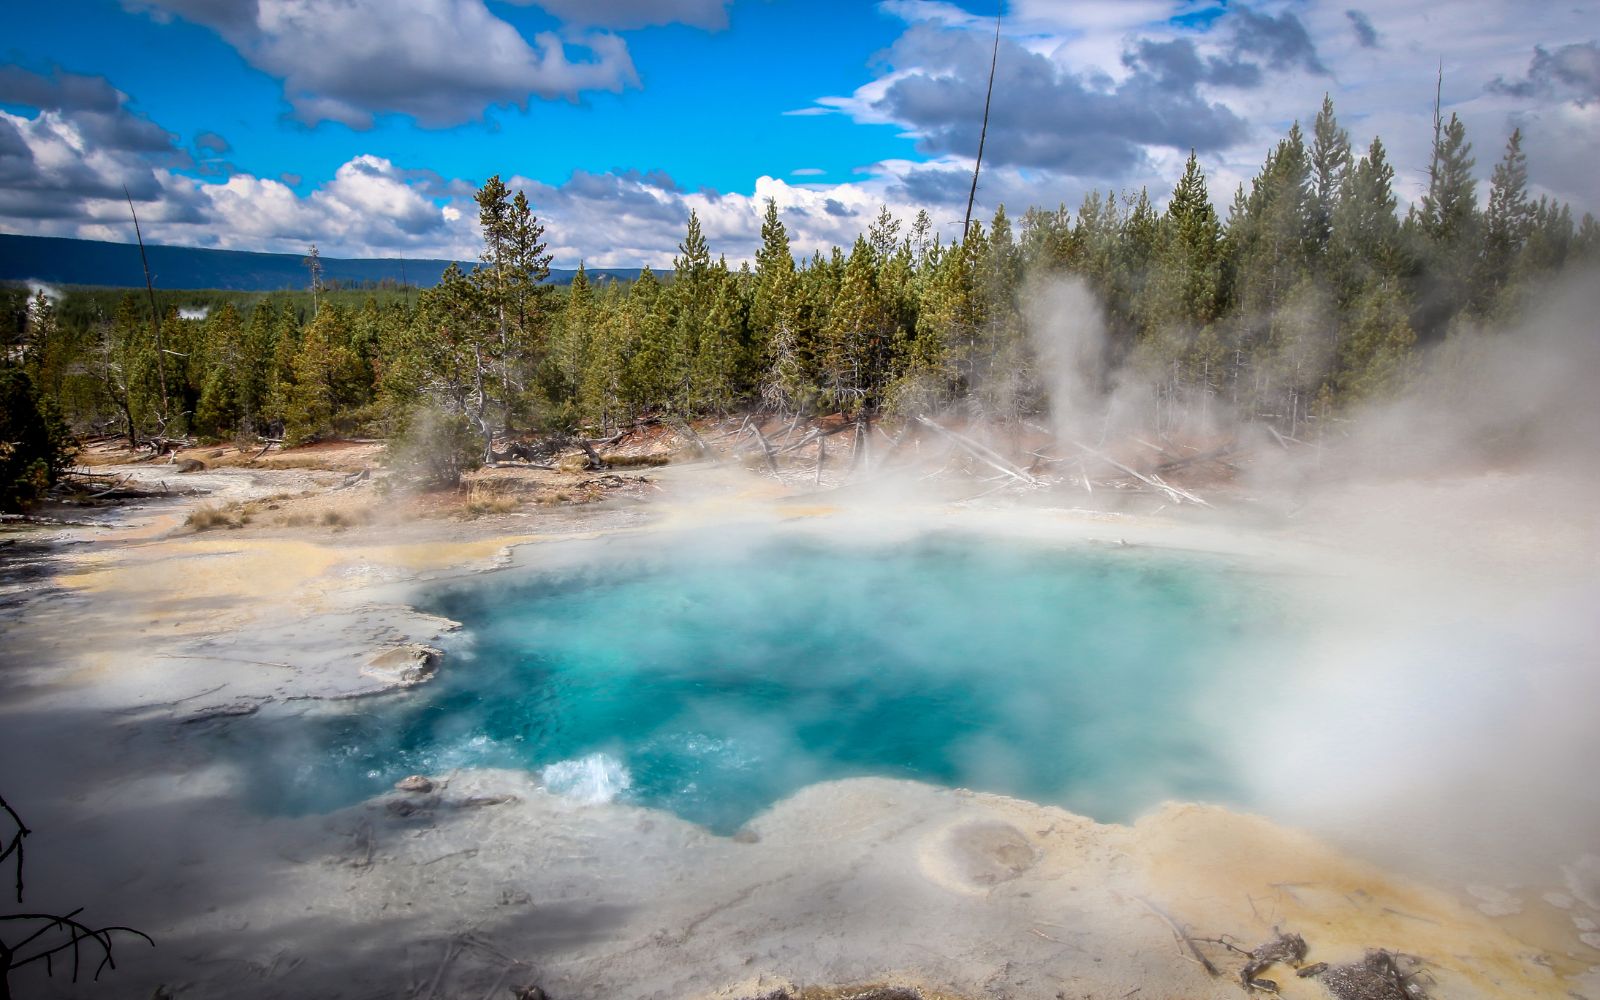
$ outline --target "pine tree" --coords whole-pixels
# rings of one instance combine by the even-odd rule
[[[550,341],[547,362],[547,374],[543,381],[548,399],[569,414],[564,423],[571,423],[571,416],[589,363],[597,310],[584,262],[580,261],[578,269],[566,293],[566,301]]]
[[[1142,359],[1148,370],[1163,372],[1161,398],[1177,403],[1196,380],[1189,369],[1199,370],[1197,389],[1210,386],[1219,348],[1212,333],[1202,344],[1195,338],[1213,323],[1220,311],[1222,286],[1222,229],[1207,192],[1205,177],[1192,151],[1183,176],[1177,184],[1158,228],[1157,245],[1148,284],[1140,291],[1138,306],[1144,331]]]
[[[1428,342],[1443,336],[1453,318],[1469,300],[1470,284],[1477,267],[1481,223],[1476,200],[1476,182],[1471,174],[1476,161],[1470,156],[1471,144],[1466,141],[1464,125],[1454,113],[1447,124],[1436,118],[1433,150],[1430,162],[1428,189],[1407,220],[1422,268],[1417,284],[1415,328],[1421,338]]]
[[[194,425],[197,432],[207,436],[221,436],[240,425],[244,416],[244,393],[241,383],[252,361],[246,348],[244,326],[232,302],[228,302],[207,318],[204,340],[210,347],[199,399],[195,412]]]
[[[869,227],[867,237],[868,242],[880,259],[887,258],[898,248],[899,242],[900,221],[894,217],[886,204],[880,206],[880,211]]]
[[[1416,338],[1409,321],[1410,306],[1396,281],[1381,281],[1370,287],[1353,305],[1349,322],[1340,345],[1339,366],[1336,383],[1342,403],[1348,405],[1393,394],[1404,385],[1411,373],[1412,353]]]
[[[753,358],[764,368],[771,368],[771,341],[786,323],[792,323],[791,311],[794,288],[795,265],[786,228],[779,217],[775,200],[769,197],[761,229],[761,244],[756,253],[755,285],[750,311],[750,327]],[[792,336],[791,328],[786,334]]]
[[[1382,282],[1398,276],[1405,267],[1402,257],[1400,225],[1395,213],[1397,200],[1392,187],[1394,171],[1387,161],[1386,152],[1380,139],[1374,138],[1367,153],[1346,174],[1334,216],[1328,256],[1330,274],[1341,302],[1348,303],[1374,282]]]
[[[1476,306],[1485,311],[1492,307],[1511,276],[1513,266],[1527,241],[1534,222],[1534,207],[1527,195],[1527,162],[1521,148],[1521,129],[1515,129],[1509,138],[1504,156],[1493,170],[1488,205],[1483,224],[1483,245],[1474,287]]]
[[[738,376],[743,364],[745,312],[740,294],[738,281],[729,271],[724,258],[708,272],[710,305],[702,327],[693,362],[697,409],[725,413],[735,402],[738,391]]]
[[[1334,217],[1352,158],[1348,132],[1338,126],[1331,97],[1325,94],[1321,108],[1314,122],[1311,155],[1312,181],[1312,204],[1311,213],[1312,239],[1319,254],[1326,251],[1330,241]]]
[[[864,236],[858,238],[844,266],[838,294],[822,333],[818,368],[824,397],[828,403],[852,417],[873,405],[876,376],[881,370],[878,365],[891,333],[890,319],[876,283],[877,255]]]
[[[285,417],[285,437],[291,443],[299,443],[324,436],[338,429],[337,420],[360,398],[364,374],[358,357],[349,345],[350,330],[347,312],[338,307],[323,305],[306,329],[292,363],[294,380]]]

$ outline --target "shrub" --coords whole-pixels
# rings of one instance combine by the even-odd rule
[[[463,474],[482,465],[482,438],[464,415],[447,413],[431,408],[413,412],[402,435],[390,442],[385,458],[400,483],[425,488],[458,486]]]

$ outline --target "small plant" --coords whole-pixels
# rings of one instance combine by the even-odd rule
[[[670,456],[662,454],[618,455],[612,454],[603,456],[605,463],[615,468],[638,467],[656,467],[668,465],[671,461]]]
[[[234,529],[242,527],[250,521],[249,514],[235,508],[206,505],[198,508],[189,514],[185,521],[186,525],[199,532],[221,528]]]
[[[521,504],[520,499],[505,489],[502,484],[490,482],[476,482],[471,485],[466,504],[466,510],[469,516],[479,516],[505,514],[516,510]]]
[[[153,940],[144,933],[125,926],[92,927],[79,921],[82,907],[63,915],[26,912],[0,915],[0,925],[21,925],[16,941],[0,936],[0,1000],[11,998],[10,975],[14,970],[42,961],[48,975],[53,976],[56,956],[71,952],[72,982],[77,982],[85,951],[99,950],[102,956],[92,976],[96,981],[105,969],[114,967],[114,936],[120,934],[133,935],[154,946]],[[0,863],[15,854],[16,903],[23,903],[23,841],[31,833],[15,810],[0,796],[0,813],[14,825],[14,832],[0,854]]]
[[[389,444],[385,459],[393,470],[397,484],[409,484],[424,488],[458,486],[463,474],[479,467],[482,462],[482,442],[465,416],[432,409],[422,409],[412,414],[404,433]]]

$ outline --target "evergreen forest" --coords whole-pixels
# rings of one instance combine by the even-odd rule
[[[44,488],[65,460],[66,435],[121,435],[131,440],[281,438],[292,444],[341,435],[395,436],[423,412],[449,420],[464,448],[491,459],[496,438],[527,433],[600,434],[649,414],[688,418],[751,409],[864,417],[951,411],[1000,422],[1037,414],[1049,405],[1030,319],[1045,283],[1075,277],[1094,293],[1101,315],[1052,320],[1103,323],[1112,366],[1141,372],[1152,429],[1165,432],[1191,414],[1221,407],[1289,434],[1315,435],[1320,420],[1404,387],[1421,352],[1468,325],[1507,328],[1544,281],[1565,267],[1600,257],[1596,220],[1531,194],[1520,132],[1510,134],[1482,193],[1472,146],[1458,117],[1436,121],[1424,196],[1403,215],[1396,210],[1395,169],[1380,138],[1356,148],[1326,98],[1308,133],[1295,123],[1221,215],[1214,209],[1202,164],[1192,154],[1161,209],[1149,192],[1089,194],[1077,207],[1001,209],[954,241],[943,241],[927,211],[902,220],[885,208],[853,244],[797,258],[777,204],[768,202],[754,261],[733,267],[712,248],[692,214],[670,272],[643,271],[636,281],[592,280],[583,269],[566,290],[549,285],[545,230],[525,196],[491,177],[476,194],[483,251],[470,270],[451,265],[435,288],[367,293],[322,288],[314,266],[306,294],[70,292],[60,302],[9,289],[0,300],[6,413],[0,475],[19,496]],[[202,301],[211,307],[203,319],[180,318],[178,304]]]

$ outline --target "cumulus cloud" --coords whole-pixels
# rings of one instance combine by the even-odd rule
[[[1235,5],[1213,23],[1187,28],[1175,4],[1154,2],[1093,6],[1029,0],[1015,4],[1002,26],[985,152],[986,163],[1054,174],[1059,178],[1116,183],[1147,175],[1172,152],[1213,153],[1241,145],[1253,132],[1227,96],[1258,90],[1288,74],[1324,75],[1328,72],[1309,31],[1294,11]],[[907,20],[907,28],[879,60],[879,76],[846,97],[821,98],[813,110],[845,113],[859,122],[899,124],[927,156],[969,158],[976,156],[992,52],[994,22],[938,0],[890,0],[882,9]],[[906,178],[906,189],[932,198],[946,194],[955,181],[942,170]]]
[[[195,139],[196,148],[206,152],[217,154],[225,154],[231,151],[231,147],[227,140],[217,133],[210,131],[204,131],[197,135]]]
[[[678,23],[709,30],[720,30],[728,26],[727,8],[733,0],[508,0],[519,5],[536,5],[568,25],[605,28],[621,30]]]
[[[1369,17],[1359,10],[1349,9],[1345,13],[1358,44],[1363,48],[1376,48],[1380,46],[1379,36]]]
[[[249,4],[218,0],[126,0],[133,9],[182,18],[211,28],[255,67],[281,79],[295,117],[310,125],[328,119],[359,129],[371,128],[376,114],[400,113],[427,127],[446,127],[479,119],[489,106],[504,105],[526,108],[531,97],[576,99],[585,91],[617,91],[640,84],[625,43],[616,35],[603,32],[563,37],[553,32],[538,32],[531,41],[478,0],[256,0]]]
[[[1233,33],[1233,51],[1237,54],[1250,54],[1265,58],[1269,66],[1275,69],[1301,68],[1311,73],[1326,75],[1328,71],[1319,58],[1316,47],[1303,23],[1292,11],[1286,10],[1275,16],[1241,5],[1232,9],[1226,20]]]
[[[55,69],[48,76],[13,65],[0,68],[0,103],[34,108],[32,116],[0,111],[0,217],[39,221],[76,219],[84,215],[86,202],[93,199],[124,199],[124,190],[137,201],[152,201],[162,195],[161,177],[168,169],[189,166],[192,159],[175,145],[176,136],[128,108],[128,97],[102,77],[74,74]]]
[[[1149,44],[1129,50],[1124,61],[1130,72],[1119,82],[1098,71],[1077,72],[1009,37],[1001,38],[993,105],[985,149],[986,159],[993,164],[1047,169],[1078,176],[1120,177],[1146,162],[1146,146],[1212,150],[1236,143],[1248,132],[1245,122],[1221,103],[1208,100],[1193,87],[1199,77],[1237,84],[1250,82],[1249,74],[1229,59],[1201,60],[1191,43]],[[861,120],[896,122],[916,135],[921,152],[973,157],[977,148],[991,55],[991,37],[930,22],[911,25],[884,56],[890,72],[848,97],[827,102]]]
[[[174,136],[145,117],[127,108],[128,96],[113,88],[105,77],[74,74],[55,69],[48,75],[31,72],[17,65],[0,66],[0,103],[26,106],[59,114],[61,118],[69,120],[85,142],[101,148],[137,153],[176,153]]]
[[[1552,51],[1540,46],[1535,46],[1533,58],[1524,77],[1509,80],[1502,76],[1494,79],[1487,87],[1491,91],[1519,98],[1550,97],[1572,101],[1581,107],[1600,99],[1600,46],[1594,41],[1562,45]]]

